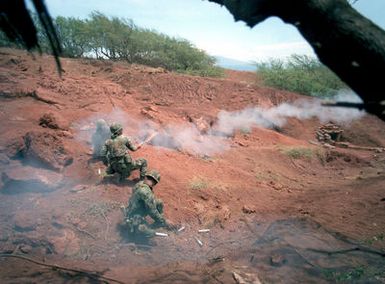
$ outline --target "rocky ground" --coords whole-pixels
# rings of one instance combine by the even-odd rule
[[[278,283],[358,281],[376,283],[385,283],[385,152],[324,146],[312,142],[320,123],[316,117],[304,120],[292,118],[282,127],[239,129],[230,135],[212,137],[206,134],[215,124],[220,110],[235,111],[251,106],[268,108],[303,98],[299,95],[265,87],[256,81],[252,73],[228,71],[222,80],[175,74],[159,69],[106,61],[62,59],[64,74],[59,78],[51,56],[32,56],[23,51],[0,49],[0,214],[0,272],[2,283],[97,283],[105,281],[127,283]],[[126,204],[139,174],[135,173],[121,185],[114,178],[103,179],[100,174],[105,168],[102,162],[92,159],[90,139],[97,118],[124,123],[126,133],[140,140],[148,128],[164,131],[171,129],[179,135],[170,142],[152,143],[133,153],[133,158],[146,157],[151,167],[161,171],[162,179],[154,192],[165,202],[165,216],[173,222],[185,227],[183,231],[156,238],[154,247],[136,244],[127,239],[121,226],[122,214],[120,207]],[[385,146],[385,124],[375,117],[367,115],[342,126],[342,139],[356,145],[381,148]],[[98,272],[93,274],[49,267],[53,264],[65,268]],[[199,233],[198,229],[210,229],[205,233]]]

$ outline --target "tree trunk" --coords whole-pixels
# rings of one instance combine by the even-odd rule
[[[234,16],[235,20],[243,20],[251,27],[271,16],[278,16],[285,22],[295,25],[300,32],[313,48],[321,61],[333,71],[363,99],[365,109],[385,120],[385,92],[383,86],[385,70],[385,31],[360,14],[345,0],[237,0],[209,0],[226,6]]]

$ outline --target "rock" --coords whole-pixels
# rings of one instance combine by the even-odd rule
[[[75,193],[81,192],[87,189],[87,186],[85,185],[80,184],[78,185],[77,185],[70,189],[70,192]]]
[[[233,271],[232,274],[233,278],[237,284],[260,284],[262,283],[256,274],[237,272]]]
[[[60,115],[49,112],[50,113],[45,113],[39,120],[39,125],[45,128],[57,129],[62,130],[68,130],[69,126],[69,125]]]
[[[281,266],[287,262],[286,258],[283,256],[279,254],[273,254],[270,259],[270,262],[272,266],[276,266],[277,267]]]
[[[236,142],[239,146],[244,147],[248,147],[249,146],[248,143],[246,143],[242,141],[235,141],[235,144]]]
[[[20,154],[21,149],[24,147],[24,142],[22,138],[20,137],[18,138],[9,140],[4,143],[6,145],[2,151],[8,158],[15,158],[19,156]]]
[[[198,130],[201,134],[207,134],[211,128],[211,127],[214,123],[214,121],[209,118],[199,117],[200,118],[195,118],[191,116],[187,116],[188,121],[194,124]]]
[[[28,162],[35,166],[42,166],[54,170],[59,171],[64,167],[72,163],[73,158],[66,149],[60,137],[56,135],[49,133],[45,132],[29,131],[24,137],[24,146],[21,150],[22,155],[26,160]]]
[[[52,244],[44,237],[46,236],[35,237],[31,237],[32,234],[18,234],[20,235],[12,239],[12,242],[13,246],[16,246],[20,248],[24,247],[24,250],[28,252],[29,248],[30,246],[32,250],[36,252],[40,251],[43,254],[50,254],[54,253],[54,248]]]
[[[245,205],[242,207],[242,212],[246,214],[249,214],[256,213],[256,210],[249,207]]]
[[[153,106],[147,106],[141,109],[141,114],[148,118],[152,120],[159,120],[158,115],[159,117],[159,112],[157,108]]]
[[[31,252],[33,248],[29,245],[25,244],[21,244],[23,245],[20,245],[19,250],[23,253],[27,254]]]
[[[63,178],[61,174],[56,173],[49,170],[42,169],[38,169],[33,167],[19,165],[21,166],[12,167],[8,168],[2,173],[1,177],[1,181],[3,185],[1,188],[1,192],[9,194],[14,194],[28,192],[50,192],[55,190],[63,183]]]
[[[245,279],[238,274],[239,273],[234,272],[232,274],[234,279],[237,284],[246,284],[248,283],[244,280]]]

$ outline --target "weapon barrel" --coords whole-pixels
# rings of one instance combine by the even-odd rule
[[[141,143],[143,145],[148,143],[152,141],[150,140],[153,140],[158,134],[158,132],[155,132],[153,133],[148,137]]]

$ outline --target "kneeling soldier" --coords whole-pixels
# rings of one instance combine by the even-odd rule
[[[145,237],[147,240],[155,235],[154,227],[164,227],[168,229],[174,229],[173,225],[167,222],[163,215],[163,203],[160,199],[156,199],[153,190],[155,186],[160,180],[160,174],[154,170],[145,174],[144,180],[137,183],[133,189],[133,193],[128,203],[128,205],[125,209],[125,223],[128,228],[129,234],[136,237]],[[154,220],[154,224],[149,224],[146,220],[146,216],[150,216]]]
[[[102,149],[101,154],[104,158],[104,163],[108,165],[106,172],[108,174],[112,174],[116,173],[120,174],[120,179],[121,181],[130,176],[132,170],[140,169],[140,178],[143,179],[145,174],[147,170],[147,162],[144,158],[140,158],[136,160],[132,159],[131,155],[130,155],[128,150],[135,151],[142,147],[143,144],[135,145],[131,140],[131,139],[123,135],[123,129],[121,125],[117,123],[113,123],[110,127],[111,135],[111,139],[108,139]]]

